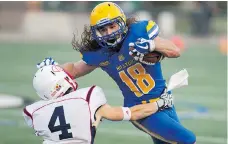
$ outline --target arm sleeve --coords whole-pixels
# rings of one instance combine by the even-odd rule
[[[23,116],[26,123],[29,127],[33,127],[33,122],[32,115],[27,111],[26,106],[23,110]]]
[[[158,36],[159,32],[159,28],[157,24],[153,21],[149,20],[151,21],[148,21],[148,23],[146,27],[146,30],[149,38],[152,39],[153,39]]]

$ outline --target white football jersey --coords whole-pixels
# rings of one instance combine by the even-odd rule
[[[44,139],[43,144],[50,144],[54,143],[61,144],[89,144],[93,143],[94,133],[93,134],[94,129],[92,127],[92,123],[95,121],[94,116],[98,108],[106,103],[107,101],[102,89],[97,86],[93,86],[86,88],[80,89],[70,93],[60,98],[55,99],[46,101],[42,100],[25,107],[23,113],[26,123],[31,127],[33,127],[37,136],[42,136]]]

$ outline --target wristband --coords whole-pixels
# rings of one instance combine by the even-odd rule
[[[123,120],[129,121],[131,118],[131,110],[127,107],[122,107],[123,115],[124,115]]]

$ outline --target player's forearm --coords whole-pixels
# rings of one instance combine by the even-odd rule
[[[180,50],[172,41],[158,37],[157,36],[154,40],[155,44],[155,51],[158,51],[162,53],[165,57],[172,58],[176,58],[180,56]]]
[[[112,110],[109,111],[113,113],[112,117],[113,116],[112,120],[118,121],[125,120],[138,120],[146,117],[156,112],[157,112],[158,108],[156,103],[150,103],[146,104],[143,104],[134,106],[128,109],[131,110],[127,112],[128,107],[122,108],[124,107],[111,107]],[[129,118],[129,119],[127,118],[128,116]]]
[[[82,60],[79,61],[75,63],[74,64],[74,72],[75,76],[73,77],[77,78],[85,75],[88,74],[97,68],[96,66],[92,66],[88,65]]]
[[[81,60],[80,61],[73,63],[72,62],[63,64],[63,65],[60,66],[73,77],[76,78],[83,76],[93,71],[96,67],[94,66],[90,66],[85,63]]]
[[[123,114],[122,108],[120,107],[111,107],[110,105],[106,104],[102,106],[96,113],[96,115],[99,115],[106,119],[114,121],[119,121],[123,120],[124,115]]]
[[[131,120],[138,120],[146,117],[156,112],[157,112],[158,108],[156,103],[150,103],[146,104],[143,104],[134,106],[130,108],[131,112]]]
[[[105,104],[107,105],[102,106],[97,112],[96,115],[99,115],[106,119],[114,121],[131,120],[138,120],[146,117],[156,112],[157,112],[158,108],[156,104],[157,103],[147,103],[149,104],[145,104],[137,105],[132,107],[128,109],[128,108],[119,107],[110,107],[112,106]],[[128,112],[127,109],[129,110]],[[127,117],[129,118],[126,118]]]
[[[67,62],[69,63],[65,63],[59,66],[63,68],[65,72],[67,72],[70,76],[75,77],[74,64],[75,63]]]

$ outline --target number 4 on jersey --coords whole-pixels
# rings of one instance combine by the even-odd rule
[[[72,132],[71,134],[70,132],[69,134],[68,129],[72,129],[71,128],[70,124],[66,124],[65,116],[63,106],[60,106],[55,108],[53,113],[49,122],[48,127],[52,133],[59,131],[60,131],[63,133],[59,135],[59,139],[61,140],[64,139],[73,138]],[[55,124],[58,117],[59,121],[59,125],[57,126],[55,126]]]

